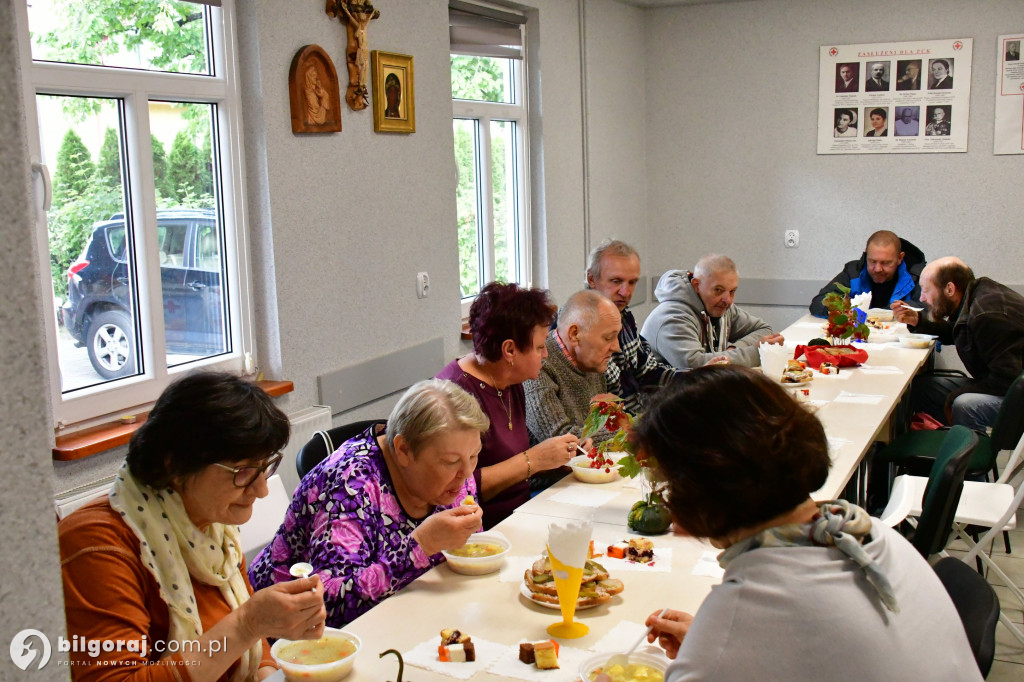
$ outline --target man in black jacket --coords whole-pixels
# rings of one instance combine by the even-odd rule
[[[928,308],[928,318],[900,304],[894,307],[896,320],[909,324],[911,331],[937,335],[944,344],[954,343],[970,378],[922,375],[915,379],[912,391],[912,407],[927,412],[938,419],[980,430],[992,425],[1009,385],[1024,371],[1024,296],[986,277],[975,278],[973,271],[959,258],[945,257],[930,263],[921,274],[921,300]]]
[[[926,263],[923,252],[910,242],[901,239],[889,230],[876,231],[869,238],[865,250],[860,259],[847,262],[843,270],[824,286],[809,304],[809,312],[816,317],[827,317],[828,312],[822,302],[828,293],[836,291],[836,282],[849,287],[851,297],[869,290],[872,295],[871,308],[890,308],[895,301],[906,301],[915,306],[919,306],[920,296],[919,276]]]

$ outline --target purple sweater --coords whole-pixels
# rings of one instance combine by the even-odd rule
[[[440,553],[428,557],[410,535],[424,519],[412,518],[399,504],[386,464],[371,428],[360,435],[344,443],[303,478],[286,513],[284,521],[271,543],[257,556],[249,569],[250,581],[256,590],[291,579],[289,568],[294,562],[305,561],[312,565],[323,583],[328,626],[340,628],[405,586],[444,559]],[[452,506],[457,506],[465,496],[476,492],[475,481],[470,477]]]
[[[530,435],[526,424],[525,393],[521,384],[510,386],[502,392],[500,401],[495,389],[463,371],[456,359],[439,372],[435,378],[452,381],[475,397],[483,411],[491,421],[491,428],[481,436],[482,446],[474,476],[476,488],[480,488],[480,469],[502,462],[523,452],[530,448]],[[529,500],[529,484],[524,480],[509,487],[491,499],[481,501],[484,529],[489,529],[511,514],[519,506]],[[508,429],[509,415],[506,409],[510,409],[512,429]]]

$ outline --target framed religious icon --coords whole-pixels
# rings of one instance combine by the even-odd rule
[[[311,133],[338,132],[342,130],[341,115],[341,100],[336,69],[331,59],[319,45],[307,45],[297,52],[292,61],[289,73],[289,86],[291,117],[293,133]]]
[[[373,94],[374,130],[380,132],[415,133],[415,114],[414,69],[412,56],[379,51],[371,51]]]

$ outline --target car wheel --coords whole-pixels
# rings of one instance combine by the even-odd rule
[[[114,379],[135,374],[135,350],[132,320],[128,315],[118,310],[109,310],[95,316],[91,321],[87,335],[88,356],[95,371],[105,379]]]

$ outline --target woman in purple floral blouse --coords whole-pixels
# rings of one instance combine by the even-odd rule
[[[440,550],[460,547],[481,527],[482,511],[476,504],[460,505],[465,496],[477,494],[473,474],[481,447],[481,434],[489,429],[489,421],[474,398],[452,382],[430,379],[413,385],[398,402],[386,423],[375,424],[362,434],[346,442],[304,477],[274,539],[254,560],[248,572],[255,589],[293,579],[288,568],[298,561],[310,562],[323,583],[328,626],[342,627],[443,560]]]

